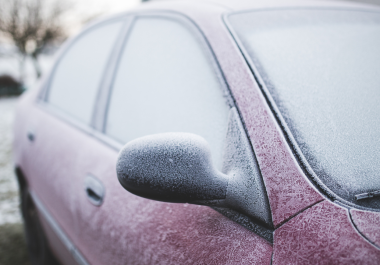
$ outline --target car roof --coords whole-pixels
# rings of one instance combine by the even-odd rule
[[[376,9],[380,10],[380,7],[376,5],[349,1],[322,0],[318,1],[314,0],[150,0],[152,1],[145,2],[140,6],[144,7],[148,7],[157,8],[174,5],[179,8],[182,4],[184,8],[190,4],[198,6],[208,6],[212,5],[216,8],[222,9],[226,12],[231,11],[229,12],[257,9],[273,8],[290,7],[324,7],[367,8]]]
[[[338,8],[361,9],[376,11],[380,11],[380,6],[376,5],[354,2],[355,0],[340,1],[336,0],[153,0],[141,3],[140,5],[132,9],[116,14],[109,15],[94,20],[87,24],[84,29],[89,28],[96,24],[128,14],[131,14],[142,11],[155,11],[159,10],[164,11],[172,11],[188,15],[190,14],[200,13],[198,15],[192,17],[195,21],[201,17],[205,18],[211,16],[220,16],[224,14],[251,10],[287,8],[316,8]],[[191,12],[188,8],[191,7]]]

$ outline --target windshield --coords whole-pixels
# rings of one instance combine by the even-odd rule
[[[247,12],[229,15],[228,20],[238,40],[254,65],[258,73],[304,157],[318,178],[332,191],[341,198],[356,204],[373,208],[380,208],[380,197],[356,201],[354,195],[380,190],[380,13],[360,11],[316,9],[310,10],[296,9],[298,10],[279,10]]]

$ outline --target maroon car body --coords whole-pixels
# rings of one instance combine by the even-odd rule
[[[251,9],[290,8],[330,8],[365,9],[369,7],[332,2],[286,2],[220,1],[216,4],[211,2],[183,1],[146,3],[136,10],[118,16],[125,17],[148,13],[173,14],[185,17],[194,23],[207,41],[215,57],[244,125],[255,155],[267,193],[273,226],[268,228],[271,234],[271,240],[259,235],[208,206],[168,203],[149,200],[125,191],[117,179],[115,168],[119,150],[124,145],[107,136],[96,126],[88,126],[56,111],[46,101],[46,92],[49,88],[49,74],[36,88],[25,93],[19,101],[14,130],[14,154],[16,170],[22,189],[27,188],[39,213],[39,218],[51,250],[62,264],[268,264],[380,264],[380,212],[368,211],[331,200],[309,178],[295,156],[283,131],[247,61],[225,23],[224,18],[228,13]],[[85,177],[89,174],[95,176],[105,187],[104,201],[100,207],[90,203],[84,187]],[[105,74],[104,79],[112,79],[111,74]],[[62,55],[73,40],[62,49]],[[97,119],[104,119],[101,113]]]

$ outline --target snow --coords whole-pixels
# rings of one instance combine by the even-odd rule
[[[12,127],[14,116],[14,111],[16,100],[16,98],[0,98],[0,225],[7,223],[16,223],[21,222],[21,217],[19,209],[18,188],[13,168],[12,157]]]
[[[15,47],[8,44],[0,43],[0,76],[5,74],[10,75],[18,80],[20,77],[20,57],[17,53]],[[31,88],[37,81],[35,71],[32,60],[28,57],[25,62],[25,74],[24,81],[26,89]],[[53,54],[41,54],[39,60],[43,75],[46,74],[52,65],[53,61]]]

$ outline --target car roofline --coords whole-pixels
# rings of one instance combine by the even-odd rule
[[[375,11],[380,11],[380,6],[372,4],[333,0],[334,1],[320,0],[321,1],[313,0],[268,0],[264,1],[238,0],[157,0],[155,1],[145,2],[131,9],[120,12],[120,13],[108,15],[92,21],[84,27],[87,28],[99,23],[109,20],[146,11],[164,11],[182,13],[186,13],[185,10],[190,4],[198,6],[200,9],[203,6],[214,6],[219,12],[220,16],[227,13],[231,13],[249,11],[268,9],[297,8],[336,8],[363,9]]]

